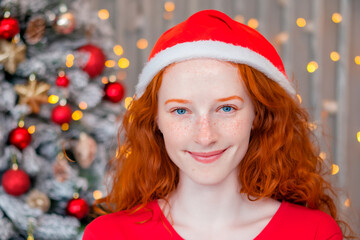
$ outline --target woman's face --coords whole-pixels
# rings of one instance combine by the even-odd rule
[[[254,107],[238,72],[238,68],[229,63],[211,59],[194,59],[174,64],[164,71],[162,83],[158,93],[158,114],[156,120],[159,128],[163,135],[167,152],[171,159],[179,168],[180,178],[188,178],[195,182],[202,184],[216,184],[230,177],[237,178],[237,167],[247,151],[254,115]]]

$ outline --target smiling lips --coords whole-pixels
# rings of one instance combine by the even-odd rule
[[[222,149],[224,150],[220,150],[211,152],[204,153],[198,152],[188,152],[195,160],[199,162],[208,164],[214,162],[222,156],[222,155],[226,150],[227,149]]]

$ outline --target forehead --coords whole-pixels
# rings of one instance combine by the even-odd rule
[[[241,93],[245,90],[241,79],[237,65],[227,62],[214,59],[209,59],[203,58],[201,59],[192,59],[170,65],[165,70],[163,74],[163,78],[159,94],[164,95],[186,93],[190,95],[204,92],[215,91],[220,94]]]

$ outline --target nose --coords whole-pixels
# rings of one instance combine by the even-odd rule
[[[216,123],[212,122],[209,116],[202,116],[204,117],[200,117],[197,121],[196,128],[194,132],[195,134],[195,142],[199,144],[204,146],[208,146],[214,144],[217,140],[218,137],[216,129]]]

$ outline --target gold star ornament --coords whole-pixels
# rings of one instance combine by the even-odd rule
[[[14,42],[8,42],[7,40],[1,39],[0,40],[0,64],[3,64],[6,71],[10,73],[10,74],[14,74],[16,72],[17,66],[18,64],[24,60],[25,60],[26,56],[26,46],[23,44],[18,44]]]
[[[47,92],[50,88],[50,85],[46,83],[42,82],[38,82],[35,76],[35,74],[31,74],[29,78],[29,80],[27,84],[16,84],[14,88],[14,89],[19,96],[19,104],[25,104],[29,105],[30,108],[32,113],[38,113],[40,110],[40,105],[48,102],[48,97]]]

